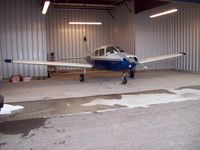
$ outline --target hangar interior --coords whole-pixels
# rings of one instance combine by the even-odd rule
[[[108,8],[104,8],[94,5],[92,9],[66,9],[71,6],[66,6],[62,3],[50,7],[46,15],[41,14],[42,7],[39,2],[34,0],[30,1],[23,0],[17,1],[7,0],[9,1],[1,1],[1,22],[0,26],[1,34],[1,63],[0,67],[1,73],[1,78],[8,78],[12,75],[19,74],[29,76],[47,76],[47,68],[43,66],[21,65],[9,65],[4,63],[5,58],[32,60],[47,60],[47,56],[53,51],[55,54],[55,60],[60,61],[72,57],[84,57],[84,51],[83,36],[87,35],[89,47],[92,50],[102,45],[111,44],[118,45],[128,53],[135,54],[141,59],[143,58],[176,52],[185,52],[188,54],[184,59],[180,58],[173,60],[165,61],[158,63],[153,63],[149,65],[149,69],[170,69],[199,72],[199,65],[200,49],[199,40],[200,33],[199,26],[199,5],[195,3],[180,3],[172,2],[153,9],[143,11],[136,14],[134,10],[135,6],[134,1],[111,1],[107,4]],[[149,15],[170,8],[178,8],[180,11],[175,14],[154,19],[150,19]],[[103,23],[99,26],[81,25],[71,25],[67,23],[71,21],[88,21],[92,22],[99,21]],[[73,62],[83,62],[83,60],[74,59]],[[142,2],[138,2],[138,7],[143,6]],[[72,68],[62,68],[58,70],[68,70]],[[112,4],[118,4],[113,6]]]
[[[84,49],[83,38],[86,34],[88,38],[89,48],[92,50],[102,45],[115,43],[128,51],[126,52],[134,53],[135,46],[134,42],[135,32],[134,9],[133,11],[134,6],[132,2],[127,2],[128,7],[129,9],[123,6],[115,6],[118,8],[112,11],[112,17],[106,10],[84,10],[85,9],[77,10],[64,10],[61,8],[50,8],[46,15],[41,15],[41,7],[39,3],[34,0],[32,1],[18,1],[1,1],[1,18],[2,22],[1,27],[2,32],[1,37],[1,48],[2,52],[1,61],[1,70],[3,78],[7,78],[14,74],[20,74],[32,76],[47,76],[47,68],[39,66],[24,66],[22,65],[8,66],[2,61],[6,58],[40,60],[47,60],[47,55],[54,51],[55,55],[55,59],[59,61],[71,57],[84,57]],[[98,21],[102,22],[102,26],[73,25],[68,24],[69,21],[88,21],[93,22]],[[59,68],[62,69],[70,69],[68,68]],[[115,1],[111,2],[109,3],[114,3]],[[112,7],[107,9],[113,9]],[[80,61],[79,59],[74,61]],[[95,8],[99,9],[103,8]]]
[[[4,106],[9,105],[10,109],[15,108],[20,110],[6,115],[0,112],[0,149],[89,149],[120,149],[153,149],[181,149],[200,150],[199,118],[200,96],[200,6],[199,0],[101,0],[97,1],[89,0],[50,0],[50,5],[46,14],[41,14],[46,0],[0,0],[0,97],[4,102]],[[127,53],[136,55],[139,60],[151,57],[184,52],[186,56],[146,64],[149,70],[145,70],[141,67],[137,67],[136,77],[129,80],[126,86],[120,83],[121,73],[115,73],[108,71],[89,70],[85,82],[81,84],[78,79],[79,73],[83,69],[70,67],[56,67],[56,73],[50,78],[43,80],[34,80],[27,82],[12,83],[7,80],[14,75],[18,75],[34,77],[47,77],[49,67],[41,65],[13,64],[4,63],[4,59],[45,61],[50,60],[51,54],[54,53],[54,61],[78,63],[87,63],[83,59],[86,55],[84,39],[86,35],[89,49],[93,50],[103,45],[116,45],[122,48]],[[178,12],[150,19],[151,15],[176,8]],[[100,25],[72,24],[68,22],[101,22]]]

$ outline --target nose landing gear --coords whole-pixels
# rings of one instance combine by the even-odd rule
[[[129,72],[129,76],[130,78],[134,78],[135,76],[135,70],[130,70]]]

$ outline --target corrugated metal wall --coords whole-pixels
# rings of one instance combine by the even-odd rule
[[[98,47],[103,45],[110,44],[111,42],[111,18],[107,12],[106,11],[84,10],[60,10],[52,9],[47,13],[49,13],[47,17],[47,41],[48,53],[54,52],[55,54],[55,59],[58,61],[62,61],[60,60],[72,57],[82,57],[86,56],[83,40],[84,35],[88,36],[87,37],[88,43],[90,49],[93,50]],[[98,22],[102,22],[102,25],[70,25],[67,23],[71,21],[76,21],[81,22],[79,21]],[[73,62],[84,62],[84,60],[78,59],[74,59],[70,61]],[[61,67],[58,68],[60,69],[64,69],[66,68]],[[71,68],[67,68],[66,69],[70,69]]]
[[[41,7],[36,0],[8,0],[6,1],[0,1],[0,21],[0,48],[1,52],[0,54],[1,60],[0,69],[1,71],[0,76],[7,78],[14,74],[18,74],[34,76],[45,76],[47,73],[47,68],[43,66],[21,65],[11,64],[7,64],[2,61],[6,58],[33,60],[46,60],[48,53],[55,52],[56,60],[59,61],[71,57],[85,57],[85,48],[83,44],[83,36],[87,35],[89,47],[92,50],[102,45],[110,44],[114,44],[118,45],[129,52],[134,54],[134,11],[129,12],[125,5],[119,6],[116,10],[112,12],[115,17],[114,21],[107,11],[83,10],[57,10],[50,8],[48,11],[47,15],[41,15]],[[83,25],[69,25],[68,21],[98,21],[103,23],[99,26]],[[71,62],[84,62],[84,60],[75,59]],[[129,7],[133,10],[134,6],[133,3],[128,3]],[[67,68],[61,67],[58,69],[71,69]]]
[[[124,4],[117,7],[114,11],[113,13],[115,18],[116,19],[112,20],[113,24],[112,28],[113,30],[112,37],[113,35],[113,43],[119,46],[127,52],[131,54],[135,54],[135,18],[134,7],[134,3],[133,1],[128,3],[127,2],[128,8]],[[131,12],[128,10],[131,9]]]
[[[200,4],[184,3],[175,3],[167,5],[140,13],[136,15],[136,53],[140,58],[144,58],[159,55],[173,53],[182,51],[187,53],[187,56],[183,58],[178,58],[174,60],[162,61],[148,65],[150,69],[171,68],[180,70],[191,71],[200,71],[200,11]],[[150,15],[159,12],[170,9],[172,8],[177,8],[179,9],[177,13],[172,14],[152,19],[149,18]]]
[[[38,3],[34,0],[1,0],[0,3],[0,50],[1,64],[0,62],[1,70],[1,76],[7,78],[14,74],[18,74],[36,76],[44,76],[47,74],[46,67],[42,66],[21,65],[13,64],[7,64],[2,61],[6,58],[20,59],[35,60],[46,60],[46,37],[45,18],[41,14],[41,8]]]

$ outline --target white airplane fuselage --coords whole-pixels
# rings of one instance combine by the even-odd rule
[[[97,49],[90,53],[90,54],[91,55],[86,57],[86,61],[90,64],[93,65],[93,68],[98,69],[110,70],[115,71],[119,71],[134,70],[138,60],[136,56],[135,55],[131,55],[126,53],[118,47],[114,46],[115,45],[112,45],[108,46],[103,46]]]

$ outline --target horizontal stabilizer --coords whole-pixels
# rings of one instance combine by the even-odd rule
[[[12,63],[12,59],[5,59],[4,61],[7,63]]]

